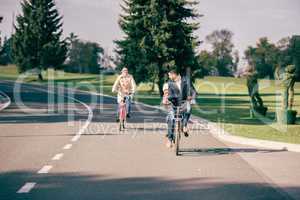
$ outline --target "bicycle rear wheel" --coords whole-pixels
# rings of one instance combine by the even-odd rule
[[[176,156],[179,156],[180,154],[180,145],[181,133],[181,129],[179,121],[177,125],[177,126],[175,130],[176,130],[175,133],[175,139],[174,137],[175,141],[175,150]]]
[[[122,126],[125,131],[125,122],[126,120],[124,118],[122,125]]]

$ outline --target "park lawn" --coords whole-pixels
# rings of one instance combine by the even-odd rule
[[[197,105],[193,106],[193,114],[200,117],[204,118],[216,123],[227,131],[233,135],[251,138],[275,141],[300,144],[300,124],[299,117],[296,125],[288,125],[282,126],[277,124],[275,120],[276,107],[280,107],[280,103],[275,103],[279,100],[280,102],[280,96],[275,93],[280,91],[276,89],[274,81],[264,80],[260,80],[260,92],[265,104],[269,109],[266,117],[260,117],[259,119],[250,117],[250,104],[245,79],[210,77],[206,77],[205,79],[197,80],[195,86],[199,94],[197,98]],[[161,100],[158,94],[152,95],[137,95],[137,100],[152,105],[159,105]],[[294,109],[300,114],[300,83],[297,83],[295,87],[295,105]]]
[[[0,66],[0,80],[16,80],[18,78],[19,74],[17,68],[13,65],[10,65],[6,66]]]
[[[207,77],[196,81],[195,86],[199,94],[197,98],[197,105],[193,106],[193,114],[217,123],[227,131],[234,135],[252,138],[300,144],[300,124],[299,117],[296,125],[280,126],[276,123],[275,119],[276,107],[280,107],[280,102],[276,104],[276,99],[280,100],[280,96],[275,93],[280,91],[275,85],[275,81],[265,80],[260,80],[260,92],[265,104],[269,109],[266,117],[261,117],[258,119],[250,118],[250,104],[245,79],[214,77]],[[154,92],[151,92],[151,84],[146,84],[144,83],[139,85],[135,100],[151,105],[160,105],[161,99],[156,88]],[[295,105],[294,109],[300,114],[300,83],[297,83],[295,87]],[[104,76],[104,93],[111,94],[111,89],[113,81],[109,82],[106,79],[113,80],[116,78]]]
[[[260,139],[278,141],[292,143],[300,143],[300,128],[299,117],[296,125],[280,126],[275,122],[276,107],[280,107],[280,103],[276,103],[276,99],[280,99],[280,96],[275,94],[277,90],[274,81],[264,80],[260,80],[260,92],[265,104],[269,109],[266,117],[262,117],[254,119],[250,118],[249,105],[249,99],[244,79],[226,78],[212,77],[208,77],[203,80],[198,80],[196,85],[197,89],[200,93],[197,100],[198,105],[194,107],[193,114],[217,123],[230,133],[234,135]],[[294,109],[300,114],[300,85],[298,82],[295,87],[295,105]]]
[[[193,106],[193,114],[217,123],[228,132],[234,135],[253,138],[300,144],[300,122],[299,117],[296,125],[280,126],[275,122],[275,117],[276,107],[281,107],[276,102],[276,98],[280,97],[276,93],[275,81],[260,80],[260,92],[265,104],[269,109],[266,117],[262,117],[258,119],[250,118],[249,105],[249,99],[245,83],[245,79],[214,77],[207,77],[196,81],[195,86],[199,94],[197,98],[197,105]],[[43,72],[45,79],[42,83],[46,84],[48,80],[52,80],[57,84],[79,89],[103,93],[109,95],[116,95],[111,92],[112,87],[117,75],[106,75],[76,74],[60,72],[49,72]],[[151,105],[160,105],[161,101],[157,88],[151,92],[151,84],[143,83],[138,86],[138,90],[135,96],[135,100]],[[0,67],[0,79],[6,79],[15,80],[18,76],[16,68],[13,65],[8,67]],[[295,105],[294,109],[298,111],[298,117],[300,113],[300,82],[295,85]],[[36,81],[36,77],[26,80],[29,82]]]
[[[50,80],[52,80],[55,82],[72,82],[72,81],[76,82],[85,80],[89,80],[97,78],[98,75],[86,74],[67,73],[62,71],[47,70],[42,72],[42,73],[44,80],[42,81],[38,81],[36,75],[26,75],[24,81],[27,82],[42,82],[46,83]],[[14,65],[9,65],[7,66],[0,66],[0,79],[3,80],[14,80],[21,79],[22,75],[24,76],[24,74],[20,74],[18,71],[17,67]]]

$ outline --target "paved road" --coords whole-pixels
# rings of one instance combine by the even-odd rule
[[[196,199],[265,200],[300,199],[299,192],[300,188],[299,177],[295,170],[300,169],[300,156],[294,153],[264,149],[259,149],[220,142],[210,135],[203,124],[194,124],[191,136],[183,141],[183,155],[177,158],[173,152],[164,147],[166,127],[164,121],[166,116],[163,112],[137,104],[133,108],[133,115],[125,132],[119,132],[114,121],[115,105],[115,100],[107,97],[77,92],[70,98],[65,95],[66,90],[52,91],[42,86],[22,85],[19,93],[24,104],[22,107],[16,105],[20,101],[13,97],[13,83],[0,81],[0,89],[12,97],[13,104],[0,114],[0,200],[29,199],[83,199],[186,199],[191,200]],[[77,135],[87,123],[91,123],[82,136]],[[53,94],[54,103],[48,103],[48,93]],[[90,104],[92,98],[96,105]],[[92,107],[92,113],[87,109]],[[50,108],[51,112],[46,112]]]

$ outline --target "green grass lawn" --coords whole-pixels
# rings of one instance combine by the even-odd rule
[[[6,66],[0,66],[0,80],[13,80],[17,79],[19,75],[17,69],[14,65],[10,65]]]
[[[52,80],[55,82],[67,82],[72,81],[76,82],[86,80],[90,80],[94,79],[98,77],[98,75],[86,74],[66,73],[66,72],[50,70],[46,70],[48,71],[42,71],[42,74],[44,79],[45,80],[41,82],[48,82],[48,80]],[[24,81],[27,82],[38,82],[37,77],[36,75],[29,74],[25,76],[24,74],[19,74],[19,73],[15,65],[9,65],[7,66],[0,66],[0,79],[5,80],[15,80],[19,79],[23,76],[25,77]]]
[[[300,144],[300,122],[299,117],[296,125],[280,126],[274,121],[275,117],[276,107],[280,107],[276,100],[279,96],[275,94],[277,90],[274,81],[264,80],[260,80],[260,92],[265,104],[269,109],[266,117],[257,119],[250,118],[249,105],[249,99],[244,79],[215,77],[208,77],[196,81],[195,85],[198,92],[197,103],[193,108],[193,114],[207,119],[211,121],[216,122],[227,131],[234,135],[242,136],[250,138],[254,138]],[[112,85],[117,75],[104,76],[85,74],[87,75],[48,71],[43,73],[45,77],[44,85],[50,79],[59,84],[64,84],[70,87],[75,87],[83,90],[87,90],[99,92],[110,95],[116,95],[111,92]],[[158,105],[162,102],[156,87],[155,91],[151,91],[151,84],[142,83],[138,87],[138,91],[135,97],[136,100],[150,105]],[[17,79],[17,71],[14,66],[4,67],[0,67],[0,79]],[[295,108],[300,114],[300,82],[295,85]],[[26,81],[35,81],[36,77],[31,77]]]
[[[265,104],[269,109],[266,117],[262,117],[258,119],[250,118],[249,105],[249,99],[244,79],[210,77],[201,80],[197,80],[197,89],[200,93],[197,100],[198,104],[194,109],[194,114],[210,120],[214,122],[218,122],[229,132],[234,135],[243,136],[253,138],[263,139],[293,143],[300,143],[300,127],[299,118],[296,125],[280,126],[274,121],[277,106],[280,108],[280,104],[276,98],[280,100],[280,96],[276,95],[277,91],[274,81],[264,80],[260,80],[260,92]],[[300,85],[298,82],[295,87],[295,108],[300,114]]]

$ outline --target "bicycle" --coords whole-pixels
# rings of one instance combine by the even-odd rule
[[[180,140],[182,135],[183,129],[183,112],[181,107],[176,107],[175,120],[175,129],[174,136],[175,150],[176,156],[179,156],[180,154]]]
[[[125,126],[127,119],[127,104],[129,103],[128,100],[129,97],[127,96],[125,96],[122,100],[119,105],[118,114],[119,112],[119,131],[125,130]]]

